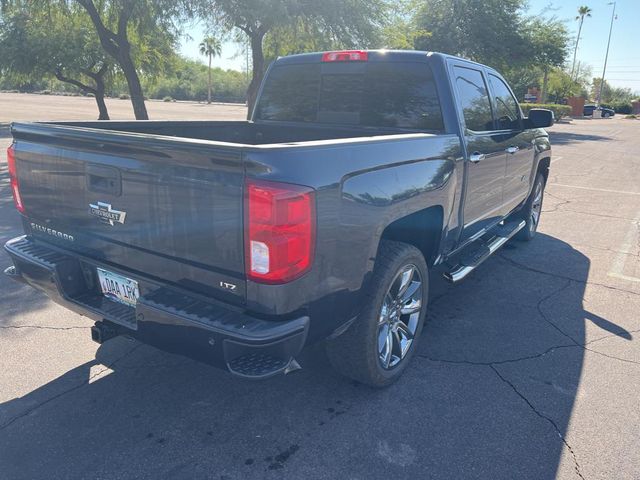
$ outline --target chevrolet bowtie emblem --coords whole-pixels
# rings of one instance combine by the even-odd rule
[[[99,218],[101,222],[108,224],[112,226],[116,223],[125,224],[126,212],[112,209],[111,204],[100,202],[95,203],[97,204],[89,204],[89,214],[95,216]]]

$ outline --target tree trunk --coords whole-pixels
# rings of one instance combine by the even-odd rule
[[[130,54],[130,46],[127,36],[127,26],[133,10],[133,0],[123,1],[122,7],[117,18],[117,32],[113,32],[105,26],[93,0],[76,0],[86,10],[95,28],[102,46],[106,53],[115,59],[120,66],[127,81],[131,101],[136,120],[148,120],[148,115],[145,104],[143,92],[138,74]]]
[[[547,97],[548,75],[549,71],[548,67],[544,67],[543,83],[542,87],[541,98],[541,103],[546,105],[547,101]]]
[[[110,120],[110,119],[105,101],[105,86],[103,77],[101,75],[97,75],[94,80],[96,81],[95,98],[99,112],[99,116],[98,120]]]
[[[209,56],[209,60],[208,77],[208,104],[211,104],[211,78],[211,70],[212,56],[210,52]]]
[[[253,66],[253,70],[252,79],[248,88],[247,94],[248,114],[248,118],[250,118],[254,108],[259,87],[260,87],[264,74],[264,65],[263,40],[265,34],[262,31],[250,34]]]
[[[148,120],[149,118],[145,103],[143,91],[137,71],[130,55],[128,44],[126,48],[120,47],[119,63],[125,76],[128,85],[130,97],[136,120]]]
[[[84,72],[96,82],[96,88],[87,85],[78,80],[64,76],[59,68],[54,74],[58,80],[76,86],[86,93],[90,93],[94,95],[99,111],[99,115],[98,120],[110,120],[105,101],[104,100],[105,86],[103,76],[107,71],[106,64],[98,73]]]
[[[574,50],[573,62],[572,64],[571,77],[572,81],[574,79],[574,75],[576,60],[577,50],[580,38],[582,26],[583,25],[584,17],[581,17],[579,25],[579,29],[575,47]]]

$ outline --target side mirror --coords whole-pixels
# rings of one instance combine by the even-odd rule
[[[553,125],[555,120],[553,112],[551,110],[543,109],[531,109],[529,113],[525,123],[528,128],[543,128],[548,127]]]

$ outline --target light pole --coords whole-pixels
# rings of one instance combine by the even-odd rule
[[[613,10],[611,19],[610,28],[607,46],[604,65],[603,72],[601,79],[601,82],[597,98],[596,105],[599,106],[601,100],[603,88],[605,80],[605,76],[608,57],[610,42],[612,33],[612,29],[615,16],[616,2],[609,2],[608,5],[613,5]]]

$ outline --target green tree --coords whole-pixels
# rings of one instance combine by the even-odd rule
[[[228,30],[239,29],[247,35],[251,47],[253,71],[247,94],[250,113],[255,102],[257,92],[265,71],[265,57],[263,45],[266,35],[278,28],[284,29],[301,21],[311,29],[329,38],[354,47],[366,47],[374,42],[379,28],[383,21],[387,6],[385,0],[325,0],[321,2],[316,0],[201,0],[199,10],[201,15],[212,19],[214,23]]]
[[[528,43],[523,33],[526,26],[522,13],[526,4],[524,0],[422,0],[417,5],[410,28],[428,33],[424,35],[418,35],[414,42],[415,49],[435,51],[461,56],[500,69],[526,63]]]
[[[191,14],[191,0],[0,0],[3,11],[18,7],[36,11],[50,12],[78,5],[85,11],[93,26],[98,41],[107,56],[111,58],[125,78],[136,119],[148,119],[140,78],[139,71],[150,73],[157,72],[166,66],[168,57],[173,57],[178,38],[179,28],[176,21]]]
[[[105,52],[116,61],[127,81],[131,101],[136,119],[145,120],[149,118],[145,104],[144,97],[139,75],[134,60],[132,34],[139,43],[148,48],[152,42],[144,42],[148,39],[166,45],[167,41],[175,43],[176,39],[176,28],[172,20],[182,12],[180,3],[167,0],[106,0],[102,1],[88,0],[74,0],[85,9],[93,24],[101,44]]]
[[[604,80],[600,102],[602,104],[625,103],[630,103],[634,98],[634,93],[630,88],[614,87],[610,85],[608,81]],[[598,94],[602,80],[601,78],[593,78],[591,89],[591,98],[595,100],[598,96]]]
[[[573,79],[574,71],[575,73],[576,58],[578,46],[580,39],[581,32],[584,20],[587,17],[591,17],[591,9],[587,6],[580,6],[578,9],[578,14],[574,19],[579,21],[579,28],[578,33],[575,44],[574,51],[573,60],[572,65],[571,76]]]
[[[563,99],[569,96],[578,96],[582,91],[582,85],[573,78],[571,74],[560,68],[553,68],[548,75],[548,81],[547,86],[548,96],[552,99],[552,103],[561,103]]]
[[[48,10],[30,9],[13,7],[5,9],[0,25],[0,71],[38,79],[51,75],[62,81],[94,95],[99,111],[98,120],[109,120],[107,107],[104,100],[107,77],[112,73],[112,68],[96,38],[85,14],[73,5]]]
[[[212,58],[217,56],[221,56],[221,45],[220,41],[216,38],[212,36],[208,36],[199,44],[199,48],[200,54],[204,55],[208,57],[208,90],[207,103],[210,104],[211,102],[211,92],[212,88],[211,83],[211,78]]]
[[[529,58],[533,65],[542,70],[543,77],[542,81],[541,98],[542,103],[547,103],[548,87],[548,76],[552,69],[562,66],[565,62],[570,39],[567,29],[562,22],[556,19],[536,18],[528,22],[524,31],[528,42],[530,53]]]

